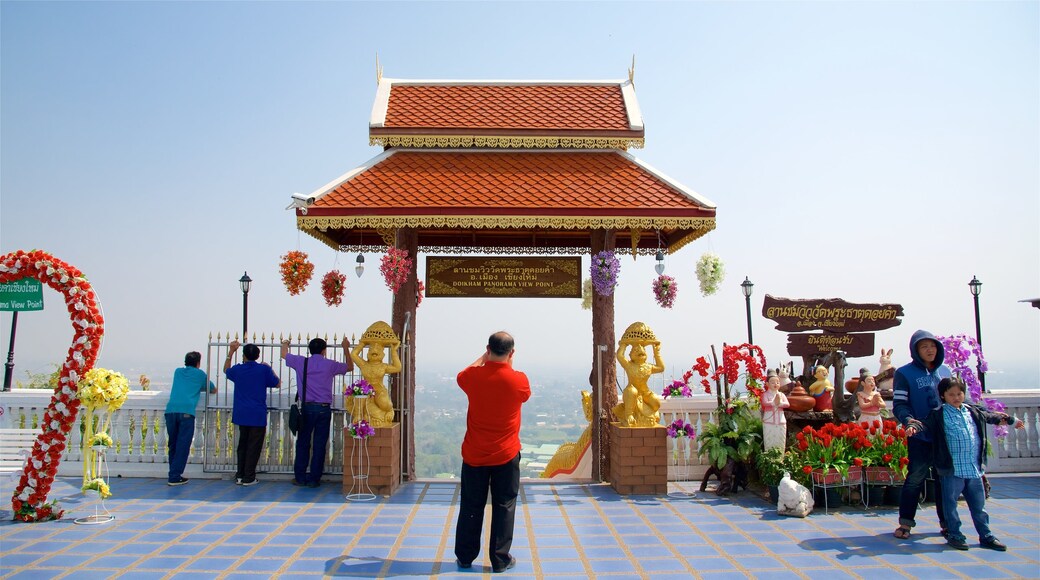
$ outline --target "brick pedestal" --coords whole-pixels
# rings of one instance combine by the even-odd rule
[[[666,442],[667,430],[662,426],[642,428],[621,428],[617,422],[610,424],[610,485],[618,494],[667,494],[667,471],[668,467]]]
[[[401,475],[401,423],[395,423],[388,427],[375,428],[376,434],[366,440],[369,469],[367,483],[373,494],[388,496],[392,495],[400,485]],[[344,465],[343,494],[350,493],[354,483],[354,471],[357,467],[357,459],[351,460],[354,441],[345,427],[344,438]],[[355,494],[359,490],[354,488]]]

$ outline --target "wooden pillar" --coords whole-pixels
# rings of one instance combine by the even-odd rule
[[[403,372],[395,376],[399,386],[391,394],[395,408],[403,410],[398,415],[397,419],[401,424],[404,447],[402,455],[402,471],[406,479],[415,480],[414,402],[415,398],[415,355],[416,349],[415,338],[417,298],[417,272],[418,264],[417,255],[418,243],[417,231],[413,228],[402,228],[397,231],[396,247],[407,251],[409,258],[413,260],[413,268],[407,280],[394,297],[391,325],[394,331],[402,340],[402,344],[410,345],[407,351],[402,347],[402,356]],[[408,331],[404,330],[406,315],[410,313]]]
[[[611,410],[618,401],[615,355],[616,346],[614,324],[614,295],[602,296],[593,291],[592,310],[593,351],[592,370],[590,377],[594,409],[596,401],[600,401],[601,416],[594,418],[593,455],[593,477],[600,481],[607,481],[610,473],[610,433],[609,424],[613,419]],[[591,250],[593,256],[602,250],[615,250],[615,230],[596,229],[591,234]],[[602,365],[601,376],[597,376],[597,365]],[[600,351],[598,345],[606,345],[606,350]],[[597,382],[601,377],[602,385]]]

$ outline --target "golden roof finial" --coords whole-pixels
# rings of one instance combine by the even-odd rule
[[[633,53],[632,60],[632,64],[628,71],[629,82],[634,85],[634,80],[635,60],[635,56]]]
[[[378,53],[376,53],[376,74],[377,86],[381,82],[382,78],[382,68],[379,61]]]

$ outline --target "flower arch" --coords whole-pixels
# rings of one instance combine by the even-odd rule
[[[100,307],[93,289],[81,271],[45,252],[37,250],[27,252],[21,250],[0,256],[0,284],[28,277],[35,278],[63,295],[74,330],[74,336],[65,361],[61,369],[58,384],[41,422],[41,432],[33,446],[31,454],[12,496],[12,505],[16,519],[29,522],[60,518],[63,513],[54,503],[46,501],[66,444],[66,437],[75,424],[80,402],[77,396],[77,382],[95,365],[104,331],[104,325]]]

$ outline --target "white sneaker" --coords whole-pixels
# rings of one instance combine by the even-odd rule
[[[238,485],[242,485],[242,478],[236,478],[235,480],[235,484]]]
[[[243,486],[253,486],[258,484],[260,480],[256,479],[251,480],[253,481],[246,482],[244,481],[240,484]]]

